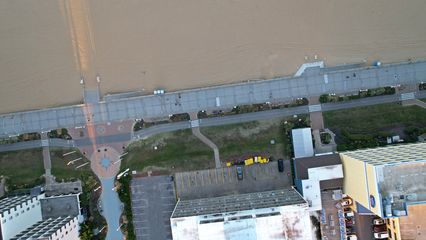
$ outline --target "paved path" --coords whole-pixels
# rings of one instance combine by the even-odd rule
[[[214,110],[234,107],[232,106],[258,103],[291,101],[295,98],[317,96],[326,93],[334,93],[339,94],[358,91],[364,89],[403,84],[414,85],[426,80],[426,62],[416,62],[385,65],[378,67],[370,67],[347,69],[340,70],[339,68],[327,69],[313,68],[307,69],[300,77],[285,77],[268,80],[249,81],[242,83],[172,92],[161,95],[153,95],[125,98],[92,104],[90,121],[97,124],[139,118],[156,118],[178,113],[191,112],[197,112],[201,110]],[[0,137],[32,132],[46,131],[53,129],[78,127],[86,125],[85,105],[75,105],[69,106],[6,114],[0,115]]]
[[[211,148],[213,149],[215,162],[215,167],[217,168],[221,168],[221,163],[219,154],[219,150],[216,144],[200,132],[199,123],[198,116],[197,118],[197,113],[192,113],[190,114],[191,118],[191,127],[193,135],[200,139],[203,143],[207,145]]]
[[[216,126],[262,120],[291,116],[297,114],[309,114],[309,106],[300,106],[302,107],[297,107],[264,111],[220,117],[216,117],[203,119],[199,119],[200,127]],[[144,139],[157,134],[192,128],[190,122],[185,121],[179,122],[156,125],[149,128],[137,131],[132,134],[128,133],[120,133],[112,135],[97,137],[96,140],[99,143],[105,144],[117,142],[123,142],[133,140]],[[399,95],[387,95],[354,100],[346,102],[329,103],[321,105],[322,111],[330,111],[365,106],[387,103],[398,102],[401,100]],[[6,144],[0,145],[0,152],[13,151],[26,149],[39,148],[41,147],[41,140],[35,140],[33,141],[22,142],[11,144]],[[70,147],[90,145],[92,140],[86,138],[71,140],[49,139],[49,144],[50,146],[70,148]],[[421,98],[426,98],[426,91],[416,92],[416,97]]]
[[[54,182],[53,175],[52,177],[51,171],[52,167],[51,160],[49,145],[48,137],[47,132],[43,132],[42,134],[41,132],[41,139],[42,149],[43,161],[45,172],[45,176],[46,184],[50,184],[50,183]]]
[[[408,100],[402,101],[402,105],[405,106],[415,105],[423,108],[426,109],[426,102],[424,102],[418,99],[410,99],[412,100]]]

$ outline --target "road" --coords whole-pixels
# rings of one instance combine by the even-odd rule
[[[199,122],[200,127],[219,126],[229,124],[234,124],[259,120],[284,117],[300,114],[309,114],[309,106],[300,106],[298,107],[288,108],[241,114],[228,116],[200,119]],[[156,125],[137,131],[132,134],[126,133],[107,136],[97,138],[97,142],[103,144],[133,140],[144,139],[157,134],[192,128],[191,127],[190,123],[186,121],[179,122]],[[384,95],[386,96],[381,96],[359,99],[345,102],[341,102],[321,104],[322,111],[330,111],[365,106],[387,103],[398,102],[400,101],[400,95]],[[12,144],[6,144],[0,145],[0,152],[14,151],[41,147],[41,140],[33,140],[35,141],[20,142]],[[58,147],[71,148],[77,146],[91,145],[91,140],[87,138],[83,139],[75,140],[49,139],[49,146],[54,147]],[[426,91],[416,92],[416,98],[426,98]]]
[[[333,93],[340,94],[354,92],[365,89],[406,84],[414,85],[426,80],[426,62],[415,62],[411,63],[404,63],[384,65],[380,67],[362,67],[354,66],[335,68],[309,68],[299,77],[284,77],[267,80],[247,81],[243,83],[217,86],[172,92],[161,95],[152,95],[132,97],[126,97],[92,104],[90,120],[93,124],[105,123],[124,120],[140,118],[146,119],[164,117],[174,114],[188,112],[197,112],[201,110],[213,110],[231,108],[237,105],[253,104],[257,103],[290,101],[297,98],[319,96],[325,93]],[[31,111],[12,113],[0,115],[0,138],[18,134],[33,132],[47,131],[53,129],[78,127],[86,125],[87,117],[84,111],[84,104]]]

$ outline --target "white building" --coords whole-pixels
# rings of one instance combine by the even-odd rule
[[[293,129],[292,132],[292,140],[293,144],[294,156],[295,158],[310,157],[314,155],[314,151],[312,137],[311,128],[301,128],[297,129]]]
[[[223,239],[230,240],[281,239],[304,240],[309,239],[313,239],[311,222],[309,214],[307,202],[293,189],[285,189],[273,191],[233,195],[221,197],[199,199],[193,200],[178,201],[170,219],[171,223],[172,235],[174,240],[219,240]]]
[[[77,217],[72,217],[68,216],[68,217],[51,218],[44,220],[38,222],[33,225],[12,238],[10,240],[26,240],[30,239],[45,240],[75,240],[79,239],[79,225]]]
[[[317,211],[322,209],[321,191],[340,189],[343,187],[343,169],[340,158],[338,154],[322,154],[324,155],[304,158],[299,158],[294,160],[294,169],[295,177],[294,182],[298,191],[299,191],[308,202],[311,211]]]
[[[10,239],[17,234],[22,231],[36,223],[42,220],[42,215],[40,203],[40,199],[45,198],[44,194],[41,194],[37,196],[24,195],[22,196],[8,197],[0,200],[0,229],[1,239],[6,240]]]

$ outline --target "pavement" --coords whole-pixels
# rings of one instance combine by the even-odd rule
[[[215,167],[220,169],[221,165],[220,157],[219,153],[219,149],[216,144],[200,132],[199,122],[198,120],[197,113],[192,113],[190,114],[191,118],[191,129],[194,136],[195,136],[205,144],[211,148],[212,148],[214,153]]]
[[[293,184],[293,180],[291,175],[290,160],[284,160],[284,172],[279,172],[278,170],[277,161],[271,162],[267,164],[256,164],[248,166],[241,166],[243,169],[243,180],[237,180],[236,168],[235,166],[213,169],[175,173],[175,180],[177,197],[183,200],[216,197],[227,195],[267,191],[282,189],[291,187]]]
[[[200,127],[219,126],[229,124],[234,124],[259,120],[284,117],[301,114],[309,114],[309,106],[300,106],[298,107],[270,110],[228,116],[199,119],[199,123]],[[102,144],[107,144],[117,142],[125,142],[133,140],[144,139],[157,134],[191,128],[191,124],[187,121],[179,122],[157,125],[131,133],[129,132],[118,133],[106,136],[96,137],[96,142]],[[341,102],[321,104],[322,111],[331,111],[350,108],[374,105],[387,103],[400,102],[402,97],[399,95],[385,95],[383,96],[379,96],[353,100],[345,102]],[[91,139],[83,137],[72,140],[54,139],[49,139],[49,145],[53,147],[63,147],[68,148],[72,147],[90,145],[92,144]],[[41,140],[35,140],[33,141],[20,142],[12,144],[6,144],[0,145],[0,152],[14,151],[19,150],[37,148],[41,148]],[[416,98],[426,98],[426,91],[422,91],[420,92],[416,92]]]
[[[170,224],[170,218],[176,203],[176,196],[173,181],[171,176],[150,176],[152,177],[134,178],[131,182],[131,195],[133,218],[133,223],[137,239],[162,240],[171,240],[172,238]]]
[[[49,144],[47,132],[43,132],[42,134],[41,132],[42,151],[43,159],[43,163],[45,171],[44,177],[45,175],[46,184],[48,185],[54,182],[54,178],[51,173],[52,166],[51,162],[51,158],[50,153]]]
[[[160,95],[151,95],[118,99],[105,102],[90,103],[90,121],[95,124],[106,123],[128,119],[145,118],[158,118],[185,112],[197,112],[201,110],[217,110],[230,108],[234,106],[270,102],[286,102],[302,97],[320,96],[321,94],[330,93],[341,94],[359,91],[361,89],[368,89],[387,86],[406,85],[415,85],[426,79],[426,62],[406,62],[397,64],[389,64],[378,67],[367,66],[362,68],[355,66],[351,69],[323,69],[318,68],[306,69],[305,73],[298,77],[284,77],[267,80],[256,80],[240,83],[171,92]],[[87,104],[81,105],[76,105],[5,114],[0,115],[0,137],[32,132],[48,131],[53,129],[78,127],[85,126],[88,120],[87,109]]]

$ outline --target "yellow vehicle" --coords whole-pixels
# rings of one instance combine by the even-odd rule
[[[268,160],[270,159],[266,158],[259,157],[258,160],[259,158],[258,162],[262,164],[267,163],[270,161]]]
[[[244,162],[246,166],[254,164],[254,159],[252,158],[248,158],[250,159],[246,159]]]
[[[232,165],[231,162],[226,162],[226,166],[229,167]]]

